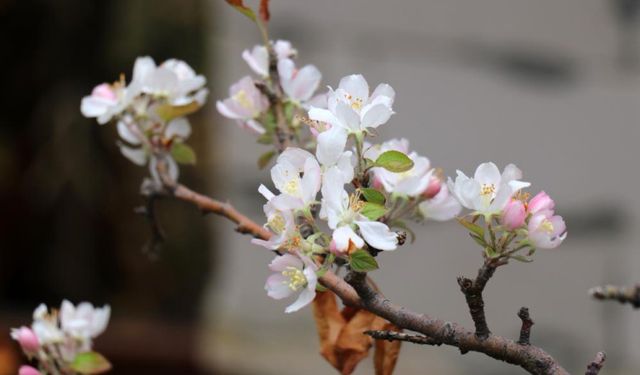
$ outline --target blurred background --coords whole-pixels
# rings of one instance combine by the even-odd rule
[[[21,359],[8,334],[9,328],[30,323],[32,311],[41,301],[56,307],[63,298],[113,306],[111,327],[97,340],[97,348],[113,361],[116,374],[298,374],[328,374],[333,370],[321,357],[310,308],[285,316],[285,303],[270,300],[262,288],[271,254],[252,245],[220,217],[203,217],[192,207],[173,201],[160,201],[159,214],[168,238],[159,251],[148,251],[149,226],[133,209],[143,203],[137,189],[147,170],[133,165],[119,155],[114,125],[100,126],[79,114],[80,99],[97,84],[130,74],[136,56],[150,55],[159,62],[171,57],[182,59],[208,77],[209,103],[192,119],[198,166],[183,168],[181,180],[192,188],[230,202],[260,222],[262,201],[255,189],[268,179],[268,173],[254,167],[263,147],[215,111],[215,100],[227,96],[227,86],[250,72],[239,54],[260,41],[255,27],[220,0],[138,0],[104,1],[0,0],[0,111],[0,334],[0,374],[14,374]],[[640,174],[638,169],[640,132],[640,0],[429,0],[372,1],[368,0],[272,0],[271,37],[291,40],[299,52],[299,64],[314,63],[323,73],[323,85],[335,86],[342,75],[362,72],[372,86],[385,81],[397,90],[396,113],[380,135],[409,137],[412,147],[453,176],[457,167],[470,174],[478,163],[491,160],[502,166],[511,161],[523,169],[534,193],[542,189],[554,197],[568,225],[569,237],[559,249],[538,253],[533,264],[512,264],[499,270],[485,292],[489,325],[494,333],[516,338],[519,330],[518,308],[528,305],[535,323],[531,341],[547,350],[572,372],[581,372],[597,350],[607,351],[606,374],[640,373],[640,313],[627,306],[593,301],[587,295],[588,288],[602,283],[629,284],[640,281]],[[454,223],[416,225],[418,241],[392,254],[381,254],[382,269],[373,275],[386,295],[399,304],[471,327],[472,323],[455,279],[460,274],[473,275],[482,261],[474,243]],[[471,352],[463,357],[453,348],[404,345],[397,374],[520,374],[524,371]],[[356,373],[371,374],[371,362],[365,359]]]

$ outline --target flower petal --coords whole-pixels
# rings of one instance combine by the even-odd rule
[[[389,251],[397,248],[398,241],[396,233],[391,231],[387,225],[381,222],[367,221],[356,221],[357,224],[366,242],[374,248],[380,250],[385,250]]]

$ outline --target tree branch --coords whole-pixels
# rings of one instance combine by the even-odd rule
[[[400,332],[380,330],[369,330],[364,332],[364,334],[368,335],[375,339],[381,340],[396,341],[404,341],[417,344],[424,345],[433,345],[438,346],[442,344],[442,343],[429,337],[421,335],[414,335]]]
[[[486,339],[482,339],[473,331],[468,330],[457,324],[433,318],[425,314],[420,314],[393,304],[370,286],[364,273],[350,272],[344,280],[329,270],[320,279],[321,283],[336,294],[347,305],[363,308],[385,319],[399,327],[423,334],[436,345],[445,344],[459,348],[462,354],[472,351],[483,353],[493,358],[517,365],[531,373],[545,375],[551,374],[558,375],[569,374],[552,357],[540,348],[530,345],[521,345],[512,340],[494,335],[489,335]],[[193,191],[183,185],[177,184],[167,179],[166,173],[160,173],[163,179],[165,192],[176,198],[195,205],[203,212],[216,214],[225,217],[238,225],[236,231],[266,240],[272,236],[270,232],[241,213],[227,203],[223,203]],[[484,265],[471,287],[481,292],[497,266]]]
[[[600,300],[615,300],[623,304],[627,303],[631,304],[635,308],[640,308],[640,283],[630,287],[622,287],[610,285],[595,287],[589,290],[589,294],[593,297]]]
[[[595,375],[599,374],[600,371],[604,365],[605,359],[606,361],[606,354],[603,352],[597,352],[596,356],[592,362],[588,365],[585,375]]]
[[[530,336],[531,328],[534,324],[533,320],[530,317],[528,308],[522,307],[518,313],[518,317],[522,320],[522,324],[519,338],[518,343],[521,345],[530,345]]]
[[[500,263],[494,262],[487,260],[479,270],[475,281],[465,277],[458,277],[458,283],[464,295],[476,328],[475,333],[478,338],[482,340],[486,339],[491,333],[487,324],[484,309],[484,303],[482,293],[488,281],[492,277]]]

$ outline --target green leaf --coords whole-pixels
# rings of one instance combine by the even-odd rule
[[[379,204],[368,202],[364,202],[363,208],[360,211],[360,213],[369,219],[373,221],[378,219],[383,216],[386,212],[385,206]]]
[[[259,169],[262,169],[266,167],[274,156],[275,156],[275,152],[276,151],[272,150],[264,153],[260,156],[257,162]]]
[[[156,110],[157,115],[167,122],[175,118],[188,115],[196,111],[200,108],[200,104],[196,101],[194,101],[188,104],[179,106],[173,106],[169,104],[164,104],[157,107]]]
[[[374,257],[365,250],[360,249],[352,253],[349,258],[349,262],[352,269],[357,272],[368,272],[379,268],[378,264]]]
[[[530,258],[522,255],[511,255],[510,258],[511,258],[518,261],[526,263],[529,263],[533,261],[534,260]]]
[[[251,8],[247,7],[244,5],[242,0],[226,0],[228,4],[229,4],[233,7],[238,11],[247,17],[254,22],[256,22],[256,16],[254,12]]]
[[[385,197],[382,193],[375,189],[371,188],[362,188],[359,190],[363,193],[362,194],[367,202],[374,203],[382,205],[384,205],[386,200]]]
[[[413,168],[414,164],[412,160],[408,156],[401,152],[393,150],[382,153],[375,162],[375,166],[382,167],[392,172],[398,173],[407,171]]]
[[[316,291],[319,292],[323,292],[328,290],[329,289],[325,287],[319,283],[317,283],[316,286]]]
[[[457,218],[458,222],[471,232],[484,239],[484,228],[478,225],[461,218]]]
[[[106,372],[110,370],[112,366],[106,358],[99,353],[95,352],[78,353],[71,364],[71,369],[81,374],[97,374]]]
[[[273,141],[273,133],[272,131],[268,131],[258,137],[257,140],[258,143],[266,145],[272,145]]]
[[[171,154],[175,161],[181,164],[196,164],[196,155],[194,151],[191,147],[184,143],[180,142],[175,142],[172,147]]]

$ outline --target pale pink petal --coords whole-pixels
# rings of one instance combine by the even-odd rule
[[[391,231],[386,224],[380,222],[368,221],[356,221],[362,235],[367,243],[374,248],[380,250],[385,250],[389,251],[397,248],[398,241],[396,233]]]

